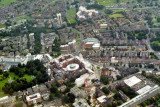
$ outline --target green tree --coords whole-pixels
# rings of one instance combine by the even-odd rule
[[[110,92],[108,88],[107,87],[103,87],[102,90],[107,96]]]
[[[101,76],[100,80],[103,84],[107,85],[109,82],[108,78],[105,76]]]

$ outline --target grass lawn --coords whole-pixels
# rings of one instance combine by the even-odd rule
[[[117,12],[122,12],[127,10],[119,9],[115,9],[112,11]]]
[[[67,17],[67,19],[68,23],[73,24],[73,23],[77,23],[75,19],[75,17]]]
[[[2,92],[2,88],[5,84],[5,82],[6,84],[11,76],[12,81],[13,79],[14,81],[14,77],[15,79],[20,78],[20,77],[16,75],[12,72],[10,72],[9,75],[10,77],[5,79],[2,81],[0,81],[0,98],[6,96],[6,94],[4,94],[3,90]],[[26,79],[29,83],[32,79],[33,78],[29,75],[25,74],[23,78],[27,78]]]
[[[122,17],[120,18],[124,17],[122,14],[113,14],[108,16],[111,18],[119,18]]]
[[[98,29],[99,32],[105,31],[107,29]]]
[[[5,24],[1,24],[0,27],[1,28],[5,28],[7,26]]]
[[[25,20],[27,20],[23,17],[19,17],[15,19],[16,21]]]
[[[23,107],[23,103],[21,102],[19,102],[15,104],[14,107]]]
[[[6,94],[2,91],[2,87],[6,84],[4,83],[7,83],[9,78],[7,78],[2,81],[0,81],[0,98],[6,96]]]
[[[71,9],[69,10],[68,11],[68,15],[71,16],[76,15],[76,11],[75,11]]]
[[[12,3],[18,1],[16,0],[1,0],[0,5],[0,7],[6,6],[11,4]]]
[[[159,46],[160,46],[160,42],[158,41],[153,41],[152,43],[151,41],[151,45],[153,43],[158,45]]]
[[[107,6],[112,5],[117,3],[117,0],[96,0],[99,5]],[[129,2],[133,1],[137,1],[135,0],[120,0],[121,4],[122,2],[126,2],[131,1]]]
[[[100,5],[106,6],[115,4],[116,2],[116,0],[97,0],[97,3]]]
[[[81,42],[81,39],[77,39],[76,42]]]

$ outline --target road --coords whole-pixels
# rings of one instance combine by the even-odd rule
[[[148,23],[146,21],[146,25],[149,31],[149,33],[145,36],[147,36],[147,39],[146,44],[149,52],[154,52],[154,53],[158,58],[159,60],[160,58],[160,52],[159,51],[155,51],[152,49],[149,36],[150,34],[150,31],[156,29],[156,30],[160,30],[160,28],[149,28]]]
[[[73,30],[74,30],[81,35],[80,36],[81,41],[77,49],[76,48],[76,53],[74,54],[78,55],[81,51],[81,46],[84,39],[84,35],[80,32],[77,30],[73,28]]]

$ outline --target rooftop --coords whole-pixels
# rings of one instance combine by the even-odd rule
[[[88,38],[83,41],[85,42],[90,42],[99,43],[99,40],[95,38]]]
[[[141,82],[141,80],[135,76],[130,77],[129,79],[125,79],[124,81],[127,85],[131,87],[140,82]]]
[[[146,86],[142,88],[137,91],[138,94],[141,94],[151,89],[152,88],[148,85],[146,85]]]

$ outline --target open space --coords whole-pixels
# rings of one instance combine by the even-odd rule
[[[68,23],[72,24],[76,23],[76,21],[74,17],[67,17],[67,19]]]
[[[113,14],[108,16],[111,18],[120,18],[125,17],[121,14]]]
[[[5,24],[1,24],[0,27],[1,28],[5,28],[7,26]]]
[[[71,9],[69,10],[68,11],[68,15],[71,16],[76,15],[76,11],[75,11]]]
[[[0,98],[6,96],[6,94],[2,91],[2,87],[6,84],[4,83],[7,83],[10,78],[11,77],[12,80],[20,78],[12,72],[9,73],[9,74],[10,77],[9,77],[5,79],[2,81],[0,81]],[[21,78],[26,78],[27,81],[30,82],[32,77],[32,76],[25,74],[24,77]]]
[[[96,0],[99,5],[107,6],[112,5],[117,3],[117,0]],[[136,0],[118,0],[121,2],[126,2],[131,1],[129,2],[134,1]]]
[[[18,1],[16,0],[1,0],[0,5],[0,7],[6,6],[11,4],[12,3]]]

